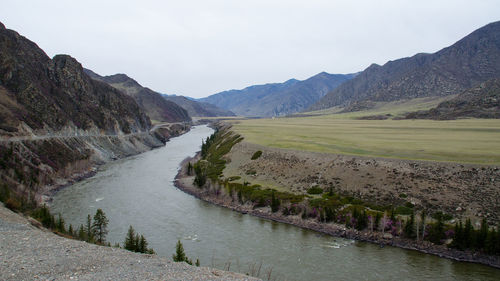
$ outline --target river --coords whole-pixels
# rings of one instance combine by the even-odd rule
[[[101,167],[95,176],[58,191],[51,205],[52,212],[61,214],[68,224],[75,226],[85,223],[87,214],[93,215],[98,208],[103,209],[109,220],[107,240],[113,244],[117,242],[122,245],[130,224],[145,237],[150,245],[161,256],[172,257],[177,240],[182,240],[187,256],[194,260],[199,259],[202,265],[246,273],[260,273],[261,278],[266,279],[270,273],[272,280],[500,280],[500,270],[476,264],[457,262],[413,251],[390,247],[381,248],[376,245],[322,235],[315,232],[238,213],[206,203],[180,191],[172,184],[180,162],[200,149],[201,140],[212,133],[212,129],[205,126],[196,126],[189,133],[170,140],[164,147],[132,157],[112,162]]]

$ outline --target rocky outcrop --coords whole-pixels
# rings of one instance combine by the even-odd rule
[[[94,128],[109,133],[128,133],[142,131],[149,129],[151,125],[150,120],[131,98],[104,83],[92,80],[83,71],[81,64],[71,57],[66,55],[58,55],[51,59],[34,43],[11,30],[1,28],[0,33],[0,116],[0,126],[5,129],[0,134],[43,134],[47,130],[58,130],[69,125],[73,125],[80,129],[86,130]]]
[[[500,22],[494,22],[479,29],[452,45],[433,54],[417,54],[412,57],[390,61],[382,66],[373,64],[353,79],[341,85],[329,93],[308,110],[323,109],[341,105],[347,107],[347,111],[353,111],[360,107],[356,103],[368,101],[384,101],[384,102],[433,96],[440,97],[459,93],[500,75]]]
[[[423,119],[450,120],[460,118],[500,118],[500,78],[496,78],[487,81],[474,88],[467,90],[451,100],[440,103],[437,107],[430,110],[424,111],[412,112],[405,117],[408,119]]]
[[[172,101],[165,100],[160,94],[148,88],[141,86],[138,82],[124,74],[117,74],[103,77],[90,70],[86,69],[84,71],[93,79],[104,82],[121,91],[134,99],[144,112],[153,120],[164,122],[187,122],[191,121],[190,116],[186,110]]]
[[[65,179],[83,176],[92,172],[92,168],[107,161],[139,153],[163,145],[169,137],[177,135],[188,129],[182,125],[173,125],[166,128],[152,127],[150,119],[132,98],[103,82],[92,79],[85,73],[81,64],[69,55],[58,55],[51,59],[35,44],[14,31],[0,27],[0,181],[2,190],[5,186],[26,198],[40,197],[46,191],[60,185]]]

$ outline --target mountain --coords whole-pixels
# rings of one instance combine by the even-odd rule
[[[364,108],[358,104],[367,104],[374,101],[391,101],[434,96],[439,97],[460,93],[485,81],[500,76],[500,22],[493,22],[473,32],[451,46],[432,54],[418,54],[412,57],[390,61],[382,66],[373,64],[354,78],[338,87],[330,92],[315,104],[308,109],[311,110],[323,109],[335,106],[346,106],[346,111],[353,111],[357,108]]]
[[[150,120],[132,99],[104,83],[92,79],[85,74],[80,63],[70,56],[64,55],[58,55],[51,59],[34,43],[1,25],[0,30],[0,123],[1,129],[0,133],[21,134],[33,131],[61,130],[64,126],[74,126],[79,129],[87,130],[92,128],[115,133],[121,131],[125,133],[147,130],[151,125]]]
[[[500,118],[500,78],[496,78],[487,81],[474,88],[465,91],[451,100],[440,103],[437,107],[430,110],[414,112],[407,115],[406,118],[411,119],[427,119],[448,120],[467,117],[482,118]]]
[[[115,159],[132,155],[162,146],[170,137],[181,133],[186,130],[186,126],[175,124],[168,127],[152,128],[151,120],[132,98],[106,83],[92,79],[85,73],[81,64],[75,59],[67,55],[56,55],[51,59],[36,44],[0,23],[0,200],[17,207],[31,200],[41,200],[44,195],[71,181],[92,173],[96,165]]]
[[[171,95],[162,95],[165,99],[173,102],[180,106],[186,110],[190,116],[195,117],[209,117],[232,116],[236,116],[232,111],[222,109],[212,104],[204,102],[194,100],[183,96]]]
[[[327,93],[341,84],[355,76],[355,74],[349,74],[345,75],[339,74],[330,74],[322,72],[306,80],[300,81],[295,79],[291,79],[283,83],[276,83],[251,86],[241,90],[232,90],[219,93],[200,99],[200,101],[210,103],[225,109],[230,110],[238,115],[247,116],[280,116],[287,115],[302,111],[317,101]]]
[[[134,99],[137,103],[146,113],[152,120],[163,122],[179,122],[190,121],[191,119],[187,111],[173,102],[164,99],[161,94],[155,92],[148,88],[142,86],[133,79],[124,74],[118,74],[107,76],[101,76],[90,70],[85,69],[86,73],[95,80],[102,81],[121,91]]]

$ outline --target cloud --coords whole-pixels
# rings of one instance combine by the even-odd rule
[[[434,52],[453,43],[474,30],[499,18],[500,12],[497,1],[404,1],[263,1],[259,0],[249,1],[79,1],[20,1],[4,0],[0,12],[0,21],[39,44],[51,56],[62,52],[75,57],[87,67],[101,74],[126,73],[144,85],[160,92],[181,94],[199,97],[232,88],[241,88],[258,83],[285,81],[292,78],[304,79],[322,71],[333,73],[348,73],[362,70],[372,63],[382,64],[389,60],[412,55],[419,52]]]

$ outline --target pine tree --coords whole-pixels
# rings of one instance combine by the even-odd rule
[[[124,248],[130,251],[134,251],[134,253],[137,249],[135,243],[135,232],[134,228],[130,225],[127,235],[124,242]]]
[[[498,240],[497,234],[494,228],[492,228],[488,233],[484,248],[485,248],[486,253],[491,254],[498,254],[498,252],[496,250],[497,238]]]
[[[85,230],[83,224],[81,224],[78,230],[78,238],[83,241],[86,240],[86,235]]]
[[[68,230],[68,234],[72,236],[75,236],[74,230],[72,226],[72,224],[70,224]]]
[[[426,232],[426,215],[425,211],[422,211],[421,215],[422,229],[422,242],[425,238]]]
[[[86,241],[89,242],[93,242],[94,240],[92,226],[92,219],[90,215],[90,213],[87,218],[87,223],[85,231],[86,233]]]
[[[134,246],[135,250],[133,251],[137,252],[140,252],[139,245],[140,238],[139,233],[136,233],[135,237],[134,238]]]
[[[196,259],[196,262],[195,264],[198,268],[200,265],[199,259]]]
[[[410,216],[410,219],[405,223],[404,230],[405,236],[409,238],[413,238],[414,237],[414,233],[415,215],[413,211],[412,212]]]
[[[271,197],[271,209],[273,213],[278,211],[279,209],[280,203],[279,198],[278,200],[275,196],[275,192],[273,189]]]
[[[463,239],[464,249],[468,249],[468,248],[472,247],[473,241],[473,229],[472,224],[470,219],[467,219],[466,222],[463,233]]]
[[[481,227],[476,237],[476,241],[475,246],[477,249],[483,249],[485,246],[486,241],[488,234],[488,225],[485,217],[482,221],[481,223]]]
[[[144,236],[141,233],[138,246],[138,252],[142,253],[146,253],[148,249],[147,248],[148,244]]]
[[[61,215],[62,214],[58,214],[57,226],[57,230],[62,233],[65,233],[66,232],[65,228],[65,224],[64,220]]]
[[[441,244],[441,242],[445,237],[444,230],[444,226],[442,213],[437,213],[436,215],[437,223],[433,224],[429,232],[429,238],[428,236],[429,241],[430,241],[436,244]]]
[[[176,252],[173,256],[173,261],[175,262],[179,262],[188,261],[188,258],[186,257],[182,243],[181,243],[179,239],[176,245]]]
[[[463,226],[461,220],[460,222],[455,224],[454,232],[454,236],[452,244],[452,247],[462,250],[465,248],[464,243],[464,231]]]
[[[188,162],[187,171],[187,175],[191,176],[193,171],[193,167],[191,163],[192,162]]]
[[[97,239],[97,242],[102,244],[105,242],[105,238],[108,232],[107,227],[109,221],[106,216],[104,212],[99,208],[94,216],[94,222],[92,226],[93,233]]]

